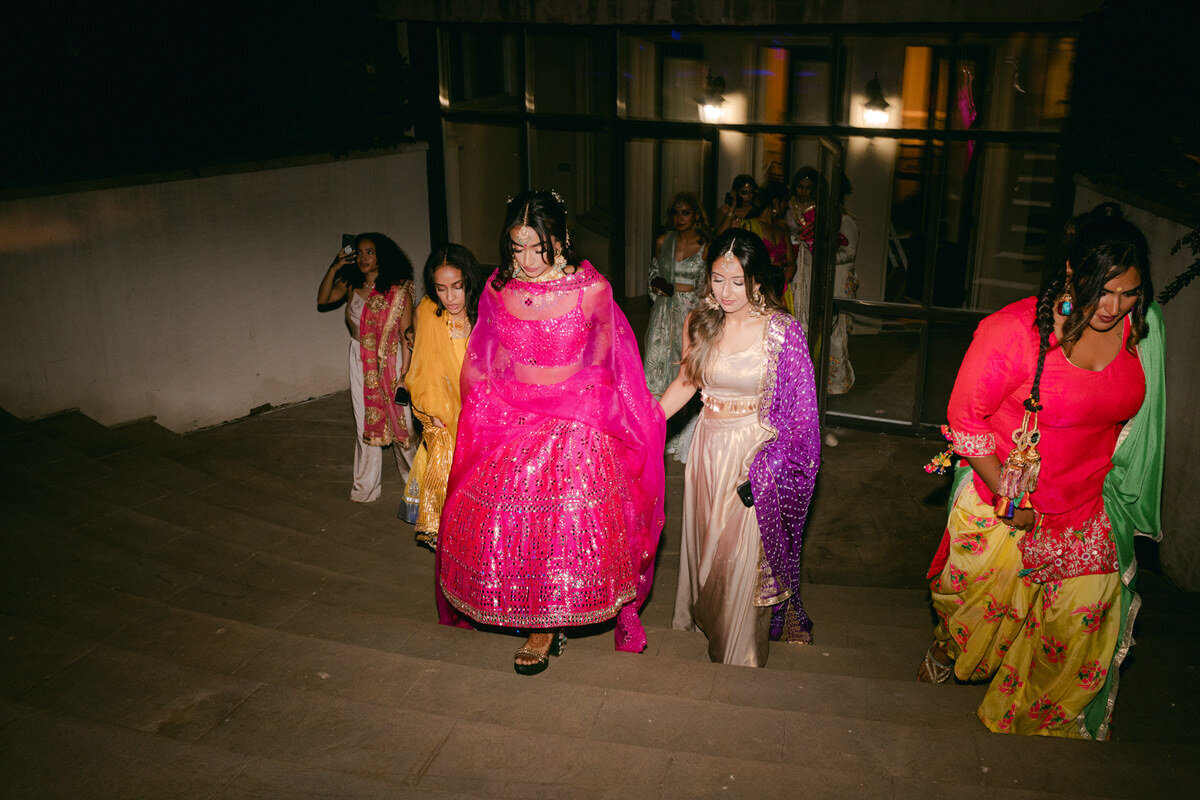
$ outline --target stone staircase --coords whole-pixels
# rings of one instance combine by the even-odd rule
[[[1124,677],[1114,742],[1102,744],[990,735],[973,717],[983,686],[922,686],[911,679],[930,633],[930,615],[918,571],[911,586],[887,588],[837,585],[854,553],[868,566],[872,550],[837,528],[881,507],[846,489],[855,480],[878,491],[877,474],[862,467],[863,452],[881,452],[879,435],[847,431],[840,449],[827,452],[826,478],[809,534],[804,600],[817,626],[814,647],[773,646],[767,668],[758,670],[710,664],[703,636],[670,630],[676,574],[682,470],[670,462],[668,524],[653,594],[643,614],[651,644],[642,656],[616,653],[608,630],[581,631],[544,675],[521,678],[510,667],[516,637],[443,627],[434,623],[432,555],[414,545],[411,528],[395,519],[400,487],[386,475],[384,497],[365,507],[347,501],[352,426],[344,393],[182,438],[148,421],[109,430],[75,411],[29,424],[0,413],[0,514],[6,563],[0,583],[0,797],[168,797],[663,798],[724,797],[910,798],[1173,797],[1200,784],[1200,752],[1192,723],[1197,712],[1198,599],[1161,584],[1147,599],[1138,646]],[[927,558],[928,542],[911,539],[906,549]]]

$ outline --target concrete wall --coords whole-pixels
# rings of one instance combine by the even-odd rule
[[[340,244],[340,235],[376,229],[394,238],[419,270],[430,249],[424,145],[382,155],[199,178],[0,201],[0,270],[6,285],[0,304],[5,334],[0,342],[0,405],[18,417],[31,418],[73,407],[107,425],[153,415],[169,429],[182,432],[243,416],[256,406],[294,402],[347,387],[347,336],[341,311],[318,314],[315,303],[317,286]]]
[[[1163,537],[1160,554],[1164,572],[1179,585],[1191,591],[1200,591],[1200,530],[1193,506],[1200,494],[1200,418],[1195,409],[1195,399],[1200,393],[1200,322],[1200,284],[1192,283],[1163,308],[1166,330],[1167,440],[1163,495]],[[1193,258],[1188,249],[1171,256],[1171,246],[1190,230],[1187,226],[1154,214],[1125,202],[1121,202],[1125,215],[1145,232],[1150,246],[1151,269],[1157,293],[1192,262]],[[1082,212],[1102,202],[1115,199],[1090,188],[1079,187],[1076,194],[1075,210]]]

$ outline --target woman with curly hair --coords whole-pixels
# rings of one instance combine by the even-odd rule
[[[653,305],[648,323],[644,364],[648,388],[657,398],[676,376],[680,359],[684,319],[698,301],[695,287],[704,268],[703,258],[705,246],[711,235],[706,215],[697,196],[690,192],[679,192],[669,207],[666,223],[667,231],[655,242],[655,254],[649,272],[649,284]]]
[[[413,306],[412,264],[391,238],[376,232],[358,234],[352,251],[340,250],[325,274],[318,291],[318,308],[332,309],[346,300],[346,323],[350,333],[349,362],[352,407],[357,431],[353,468],[352,501],[370,503],[380,496],[382,484],[382,448],[391,445],[402,480],[406,482],[416,449],[411,416],[406,402],[398,402],[397,391],[403,389],[410,355],[405,333],[411,327]]]
[[[1140,601],[1135,592],[1134,533],[1158,535],[1164,431],[1162,312],[1153,300],[1146,238],[1113,204],[1104,204],[1072,221],[1065,261],[1040,295],[1016,302],[982,320],[962,364],[949,402],[947,434],[954,452],[961,456],[947,528],[928,577],[939,625],[917,675],[919,681],[992,680],[977,714],[989,729],[999,732],[1095,739],[1108,738],[1119,668],[1132,643],[1131,632]]]

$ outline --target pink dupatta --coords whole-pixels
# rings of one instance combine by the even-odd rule
[[[646,639],[636,612],[650,592],[657,544],[664,522],[664,463],[665,421],[661,410],[646,387],[638,347],[630,326],[613,299],[611,285],[585,260],[574,274],[543,283],[511,280],[499,291],[489,282],[480,301],[478,321],[472,332],[461,375],[463,403],[454,458],[447,490],[449,497],[498,450],[549,418],[582,422],[613,438],[627,491],[623,508],[629,553],[638,577],[636,599],[620,610],[616,632],[616,648],[636,652],[644,648]],[[439,619],[445,624],[461,624],[461,619],[438,590]],[[498,425],[496,408],[515,411],[522,425]]]

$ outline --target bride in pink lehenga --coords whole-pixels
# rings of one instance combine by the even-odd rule
[[[486,286],[461,375],[463,407],[440,531],[438,552],[439,618],[445,624],[465,624],[458,612],[477,622],[529,631],[528,639],[513,657],[517,673],[537,674],[566,646],[565,628],[616,619],[616,649],[639,653],[647,643],[637,612],[650,590],[655,552],[663,523],[665,417],[647,389],[636,340],[605,279],[571,250],[562,202],[551,192],[534,190],[509,201],[500,244],[502,265]]]

